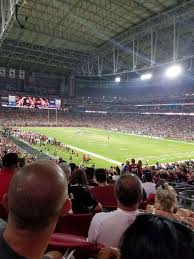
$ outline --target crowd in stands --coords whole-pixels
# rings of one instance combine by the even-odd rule
[[[68,164],[62,158],[49,161],[37,161],[37,157],[25,153],[6,137],[0,136],[0,218],[0,259],[56,259],[69,258],[84,259],[90,258],[107,259],[184,259],[194,259],[194,214],[192,210],[194,202],[192,195],[188,200],[187,209],[183,207],[180,197],[185,196],[188,190],[193,191],[194,179],[194,161],[188,161],[163,164],[157,163],[153,166],[147,165],[143,166],[141,161],[128,160],[120,167],[112,167],[108,169],[89,167],[85,164],[79,165],[72,163]],[[0,109],[0,122],[4,127],[33,126],[48,126],[99,127],[115,131],[191,141],[194,139],[194,117],[190,116],[144,115],[135,114],[127,115],[104,114],[68,113],[59,110],[56,117],[56,111],[8,109]],[[37,143],[50,143],[54,145],[61,145],[56,140],[39,134],[15,131],[14,135],[32,144]],[[72,251],[73,255],[68,258],[67,253]],[[177,191],[180,186],[181,192]]]
[[[77,249],[74,254],[75,258],[90,258],[109,259],[113,258],[124,259],[135,258],[153,259],[157,257],[161,259],[169,258],[180,259],[194,259],[194,213],[190,210],[179,207],[176,191],[168,182],[173,183],[178,186],[180,182],[185,186],[192,186],[194,179],[194,162],[190,161],[181,163],[167,164],[163,166],[158,163],[154,166],[142,167],[141,161],[137,162],[133,159],[125,163],[122,168],[116,167],[109,170],[98,168],[84,168],[72,163],[68,165],[63,159],[50,161],[31,161],[26,157],[26,166],[20,162],[21,151],[10,141],[2,137],[1,141],[4,145],[1,150],[2,167],[0,174],[1,205],[8,213],[8,221],[6,216],[0,222],[0,258],[58,259],[62,259],[64,254],[68,247]],[[79,220],[80,215],[89,218],[83,237],[79,232],[82,226]],[[71,225],[66,218],[77,214],[77,222]],[[79,255],[81,243],[86,254]],[[91,252],[91,246],[95,251],[95,255]],[[69,229],[70,233],[65,231]]]
[[[98,114],[76,113],[66,113],[62,111],[58,111],[58,114],[56,118],[56,111],[50,111],[50,114],[48,116],[48,111],[43,110],[39,111],[35,110],[4,109],[0,111],[0,121],[1,125],[8,126],[56,126],[85,127],[94,127],[123,132],[143,135],[166,138],[190,141],[193,141],[194,137],[193,131],[194,127],[194,116],[156,115],[146,115],[134,114],[128,115],[106,114]]]

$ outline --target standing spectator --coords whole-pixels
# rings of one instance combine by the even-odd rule
[[[140,203],[141,203],[143,195],[143,191],[142,184],[138,177],[132,174],[125,174],[120,177],[116,183],[115,189],[115,193],[117,201],[117,210],[112,212],[104,213],[104,212],[96,214],[93,219],[90,226],[88,237],[89,242],[105,244],[103,245],[108,246],[118,247],[120,239],[122,235],[128,226],[132,223],[139,212],[138,209]]]
[[[128,160],[126,160],[126,163],[122,166],[121,173],[125,173],[129,172],[130,165],[130,161]]]
[[[131,159],[131,163],[129,167],[129,172],[136,174],[140,179],[142,177],[141,172],[140,166],[137,164],[136,165],[135,159]]]

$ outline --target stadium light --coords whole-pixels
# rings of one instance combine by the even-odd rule
[[[152,78],[152,74],[150,73],[146,73],[148,74],[142,74],[140,78],[142,81],[146,80],[150,80]]]
[[[182,67],[179,65],[174,65],[172,66],[167,68],[166,71],[166,76],[171,79],[175,78],[181,75],[182,73]]]
[[[122,80],[121,79],[120,77],[116,77],[115,80],[116,83],[118,83]]]

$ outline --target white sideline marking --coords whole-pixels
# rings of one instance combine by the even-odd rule
[[[122,163],[118,161],[110,159],[110,158],[105,157],[101,155],[95,154],[97,153],[90,152],[80,148],[67,144],[66,144],[67,146],[75,150],[89,155],[100,159],[108,162],[113,163],[117,165],[121,166]]]

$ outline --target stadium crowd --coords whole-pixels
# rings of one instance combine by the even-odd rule
[[[7,126],[53,126],[88,127],[93,127],[102,128],[115,131],[158,137],[190,141],[193,141],[194,137],[194,116],[158,115],[145,115],[135,114],[127,115],[117,114],[75,113],[66,113],[63,111],[58,111],[56,116],[56,111],[32,110],[6,109],[1,109],[0,114],[0,121],[1,125]]]
[[[20,258],[39,259],[43,258],[62,259],[65,248],[72,242],[77,249],[74,254],[75,258],[91,258],[89,251],[85,248],[85,256],[75,255],[79,252],[81,239],[84,247],[86,247],[86,243],[94,246],[99,259],[105,259],[118,258],[122,259],[133,258],[159,258],[192,259],[194,255],[193,237],[194,219],[194,212],[178,207],[176,192],[168,183],[170,176],[169,172],[173,170],[172,166],[165,171],[161,171],[160,165],[156,164],[155,168],[142,168],[140,163],[136,164],[134,160],[126,162],[121,170],[109,171],[104,169],[82,168],[74,164],[68,165],[62,160],[28,162],[27,165],[19,164],[19,150],[8,140],[2,139],[9,147],[11,153],[2,151],[2,168],[0,174],[1,206],[8,210],[8,222],[6,217],[0,221],[0,258]],[[194,162],[188,162],[181,165],[174,165],[174,167],[181,168],[182,176],[186,176],[184,184],[193,184],[188,177],[188,173],[192,176]],[[79,215],[90,216],[86,230],[87,240],[79,235]],[[73,229],[74,225],[64,220],[71,215],[77,215],[76,233],[66,233],[67,229]],[[47,248],[49,244],[60,252],[52,251],[48,252]],[[60,229],[59,223],[63,221],[67,223]],[[149,203],[150,196],[154,196],[154,201]],[[60,245],[55,243],[60,236]],[[96,244],[102,245],[97,250]],[[147,204],[147,212],[141,209],[146,209],[145,204]],[[154,175],[154,170],[159,172]],[[109,199],[109,204],[104,200]]]
[[[0,218],[0,258],[37,259],[51,259],[74,258],[85,259],[89,258],[108,259],[114,258],[119,259],[153,259],[157,258],[162,259],[194,259],[194,222],[193,201],[192,194],[188,200],[187,209],[183,207],[183,203],[180,197],[186,197],[187,190],[193,192],[194,178],[194,161],[188,161],[163,164],[157,163],[153,166],[147,165],[143,166],[141,161],[136,162],[135,159],[128,160],[119,167],[113,166],[107,169],[88,167],[87,163],[77,164],[73,163],[68,164],[63,158],[40,161],[34,156],[25,153],[4,135],[0,137]],[[111,114],[66,113],[59,111],[0,109],[0,123],[6,128],[13,129],[15,137],[22,139],[30,144],[51,145],[68,150],[68,146],[62,144],[54,139],[37,133],[14,130],[15,126],[41,126],[45,125],[98,127],[115,131],[192,141],[193,137],[194,120],[192,116],[176,116],[142,115],[134,114],[130,116]],[[67,255],[71,250],[73,255]]]

